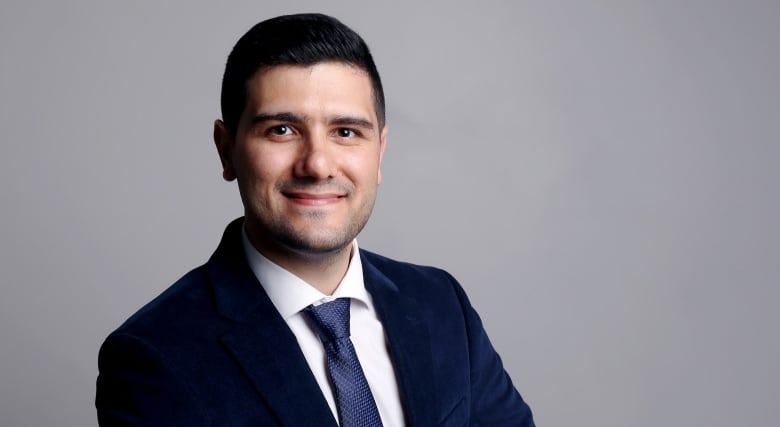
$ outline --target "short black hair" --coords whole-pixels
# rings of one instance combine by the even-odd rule
[[[265,20],[255,25],[239,39],[228,57],[222,83],[221,96],[221,105],[223,120],[228,131],[235,137],[241,115],[245,107],[247,92],[246,84],[258,71],[279,65],[298,65],[307,66],[328,61],[343,62],[359,68],[368,74],[372,86],[375,110],[381,131],[385,121],[385,101],[380,77],[367,44],[357,33],[336,19],[325,14],[305,14],[285,15]]]

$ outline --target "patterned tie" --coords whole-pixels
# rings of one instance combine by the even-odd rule
[[[376,405],[350,338],[349,320],[350,316],[350,298],[340,298],[317,306],[312,305],[306,308],[303,312],[312,328],[320,338],[326,351],[328,372],[335,390],[335,397],[341,427],[381,427],[382,423]]]

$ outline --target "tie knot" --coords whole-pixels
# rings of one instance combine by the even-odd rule
[[[318,305],[311,305],[304,309],[304,314],[308,321],[323,343],[328,343],[332,341],[350,336],[349,320],[350,320],[350,298],[338,298],[338,299]]]

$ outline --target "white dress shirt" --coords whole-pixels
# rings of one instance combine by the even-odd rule
[[[301,311],[312,304],[320,304],[338,298],[351,298],[350,311],[350,324],[351,340],[377,405],[384,427],[404,426],[404,419],[396,377],[387,346],[383,326],[377,315],[370,295],[364,287],[362,265],[355,240],[347,272],[334,293],[328,297],[295,275],[269,260],[255,249],[244,231],[243,236],[243,246],[249,265],[271,300],[294,334],[309,366],[334,416],[338,420],[337,409],[333,389],[328,379],[325,351],[319,338],[306,322]]]

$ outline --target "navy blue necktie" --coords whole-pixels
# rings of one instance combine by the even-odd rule
[[[340,298],[317,306],[312,305],[306,308],[303,312],[310,325],[323,343],[326,353],[328,373],[335,391],[335,398],[341,427],[381,427],[382,423],[376,405],[351,341],[349,324],[350,314],[350,298]]]

